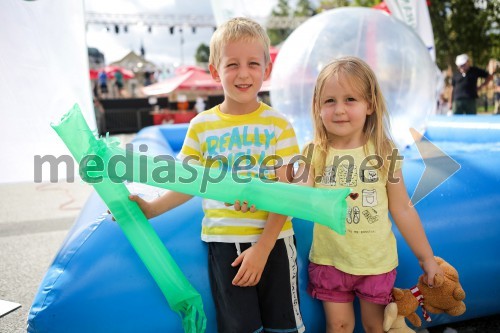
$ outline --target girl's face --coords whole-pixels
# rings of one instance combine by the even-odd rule
[[[357,90],[353,89],[350,83],[340,75],[340,80],[336,75],[326,79],[320,99],[320,114],[323,124],[326,129],[329,141],[333,147],[345,149],[358,147],[364,144],[363,128],[368,115],[372,114],[373,110],[370,109],[367,101],[359,94]]]
[[[210,66],[210,70],[214,79],[222,84],[225,96],[223,107],[227,107],[233,113],[237,112],[242,114],[254,111],[258,106],[257,95],[261,88],[263,81],[269,77],[272,66],[269,62],[266,66],[263,45],[257,40],[242,40],[227,43],[222,50],[220,63],[217,70],[214,66]]]

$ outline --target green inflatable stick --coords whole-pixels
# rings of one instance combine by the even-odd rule
[[[116,145],[111,144],[105,145],[113,157],[107,161],[95,155],[88,155],[82,160],[80,171],[84,167],[85,171],[80,173],[86,182],[97,183],[106,177],[117,183],[128,181],[138,182],[179,192],[225,202],[233,203],[237,200],[246,201],[254,205],[259,209],[312,221],[326,226],[340,234],[345,235],[345,220],[347,208],[346,196],[350,193],[350,189],[324,189],[301,186],[252,177],[246,177],[230,172],[225,169],[203,167],[177,161],[171,156],[150,156],[143,154],[138,154],[120,148]],[[108,172],[106,176],[102,176],[104,172]]]
[[[104,177],[101,182],[92,184],[96,191],[105,202],[133,247],[151,274],[163,293],[171,309],[181,315],[184,331],[196,333],[204,332],[206,327],[206,319],[200,294],[194,289],[185,277],[136,203],[128,200],[129,192],[124,184],[113,182],[108,178]],[[98,156],[103,160],[108,160],[112,157],[112,153],[107,147],[103,140],[97,140],[85,121],[77,105],[61,119],[60,124],[52,124],[52,126],[65,143],[76,160],[80,163],[85,156]]]
[[[122,163],[113,166],[115,170],[114,174],[123,176],[111,177],[113,181],[128,181],[145,183],[149,185],[224,202],[233,203],[237,200],[246,201],[255,206],[260,210],[267,211],[311,221],[327,226],[341,235],[345,234],[345,223],[347,208],[346,197],[350,194],[350,189],[324,189],[302,186],[253,177],[242,177],[235,173],[217,169],[206,168],[195,165],[188,165],[178,161],[174,161],[172,157],[167,161],[151,156],[132,153],[119,148],[111,148],[115,156],[121,156],[132,155],[131,162],[132,172],[125,171],[128,165]],[[164,169],[166,175],[162,177],[155,177],[155,172],[146,175],[142,166],[147,166],[149,170]],[[104,165],[105,170],[110,170],[105,163]]]

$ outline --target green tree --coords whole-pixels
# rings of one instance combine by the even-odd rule
[[[317,12],[316,8],[313,5],[310,0],[299,0],[296,5],[294,9],[291,8],[288,0],[279,0],[277,5],[272,11],[271,15],[274,17],[281,17],[285,18],[296,17],[309,17],[315,15]],[[267,32],[270,38],[272,45],[277,45],[283,41],[292,33],[294,29],[290,27],[285,27],[283,28],[277,28],[267,29]]]
[[[439,68],[446,69],[450,63],[451,59],[449,55],[448,55],[450,47],[448,36],[447,13],[448,11],[444,1],[435,1],[428,8],[433,31],[435,47],[436,57],[436,63]]]
[[[314,7],[313,6],[309,0],[299,0],[296,7],[294,11],[294,16],[301,17],[308,17],[313,16],[317,14],[316,8]]]
[[[499,29],[499,24],[500,20],[499,13],[500,3],[496,1],[472,0],[444,0],[440,1],[433,1],[429,7],[429,11],[433,28],[436,50],[436,62],[439,67],[444,69],[450,66],[454,67],[454,59],[457,54],[468,53],[472,58],[475,64],[479,66],[485,66],[490,58],[498,58],[500,54]]]
[[[209,46],[203,43],[201,43],[198,47],[195,54],[195,58],[197,63],[208,63],[209,59]]]
[[[484,68],[490,58],[500,59],[500,0],[432,0],[428,6],[435,40],[436,60],[438,67],[444,69],[450,66],[454,67],[454,61],[457,54],[467,53],[472,57],[474,64]],[[313,8],[309,1],[299,1],[293,14],[299,16],[313,16],[317,11],[330,9],[345,6],[355,6],[372,7],[379,4],[382,0],[320,0],[319,10]],[[293,29],[268,29],[272,44],[276,45],[286,39]],[[292,11],[287,0],[280,0],[272,13],[273,16],[289,17]]]
[[[318,11],[322,11],[336,8],[349,6],[351,2],[350,0],[321,0],[320,2]]]
[[[280,43],[286,39],[291,33],[294,30],[290,28],[281,28],[279,29],[268,29],[267,32],[269,36],[272,45],[276,45]],[[271,15],[275,17],[289,17],[291,13],[291,8],[287,0],[279,0],[277,5],[272,11]]]
[[[438,67],[444,69],[450,66],[454,67],[454,61],[457,54],[468,53],[472,58],[475,64],[479,66],[485,66],[490,58],[500,59],[500,1],[496,0],[431,0],[428,5],[435,40],[436,60]],[[379,4],[382,0],[324,0],[320,2],[322,8],[333,8],[330,6],[343,5],[371,7]]]
[[[379,4],[383,0],[352,0],[350,5],[353,6],[372,7]]]

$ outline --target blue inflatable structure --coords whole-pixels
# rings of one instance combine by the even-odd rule
[[[31,308],[28,320],[28,333],[108,333],[112,332],[131,333],[183,332],[180,317],[171,310],[155,282],[132,248],[117,224],[111,220],[101,199],[94,193],[90,197],[41,283]],[[489,116],[457,117],[435,117],[430,120],[425,135],[429,140],[461,165],[460,170],[421,200],[416,206],[436,255],[443,257],[458,270],[466,296],[467,310],[463,316],[433,315],[431,325],[435,325],[500,313],[499,287],[500,267],[498,240],[500,233],[500,171],[500,117]],[[207,266],[207,247],[200,239],[202,211],[199,197],[150,221],[187,278],[201,295],[208,321],[207,332],[216,332],[215,314],[208,281]],[[308,253],[311,241],[313,223],[295,219],[294,227],[298,243],[300,304],[307,332],[324,332],[324,319],[321,303],[306,294]],[[147,128],[138,133],[133,144],[147,144],[149,154],[174,154],[181,148],[187,125],[165,125]],[[400,262],[396,287],[412,288],[421,272],[419,264],[396,229]],[[424,165],[414,145],[404,151],[405,159],[403,170],[409,194],[413,193],[424,170]],[[356,324],[358,332],[362,325]]]

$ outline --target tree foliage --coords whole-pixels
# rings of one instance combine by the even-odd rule
[[[275,17],[309,17],[314,15],[317,13],[316,9],[313,5],[310,0],[299,0],[293,10],[290,5],[288,0],[279,0],[277,5],[272,11],[271,15]],[[270,38],[272,45],[277,45],[282,42],[293,32],[293,28],[281,28],[279,29],[268,29],[267,32]]]
[[[291,33],[294,30],[289,28],[282,29],[268,29],[267,32],[269,36],[272,45],[277,45],[286,39]],[[287,0],[279,0],[277,5],[272,11],[271,15],[277,17],[289,17],[291,14],[291,8]]]
[[[349,6],[351,2],[350,0],[321,0],[319,5],[319,9],[320,11],[332,9],[342,7]]]
[[[453,69],[456,55],[467,52],[472,58],[475,65],[485,67],[490,58],[500,59],[500,0],[429,0],[428,7],[434,35],[436,54],[436,62],[439,68],[445,69],[450,65]],[[319,3],[322,8],[328,9],[344,5],[357,6],[372,7],[380,3],[380,0],[324,0]]]
[[[485,67],[490,58],[500,59],[500,0],[429,0],[429,11],[435,40],[436,60],[438,67],[444,69],[450,66],[454,68],[454,60],[457,54],[466,53],[471,56],[475,65]],[[293,15],[298,16],[311,16],[320,11],[345,6],[355,6],[372,7],[379,4],[382,0],[320,0],[318,9],[314,7],[309,0],[299,0],[295,9],[291,8],[288,0],[279,0],[277,5],[272,12],[273,16],[289,17]],[[293,29],[267,29],[273,45],[279,44],[289,36]]]
[[[201,43],[198,47],[195,54],[195,58],[197,63],[208,63],[209,59],[209,46],[203,43]]]
[[[383,0],[352,0],[350,5],[353,6],[372,7],[379,4]]]
[[[313,16],[317,13],[316,9],[311,3],[309,0],[299,0],[294,11],[294,16],[302,17],[306,16],[307,17]]]
[[[472,0],[442,0],[440,1],[432,1],[429,7],[429,11],[433,28],[436,50],[436,60],[438,67],[443,68],[450,66],[454,67],[454,60],[456,55],[463,53],[469,54],[476,65],[485,66],[490,58],[499,58],[500,54],[499,45],[499,28],[500,17],[499,15],[500,3],[496,1]]]

